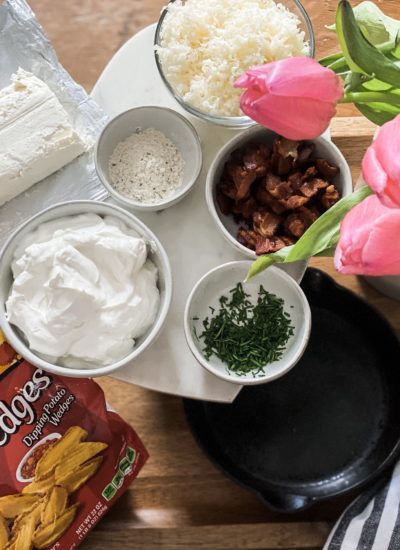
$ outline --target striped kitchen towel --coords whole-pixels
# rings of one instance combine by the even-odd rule
[[[400,550],[400,461],[395,468],[389,482],[379,483],[362,494],[347,508],[335,526],[323,550]]]

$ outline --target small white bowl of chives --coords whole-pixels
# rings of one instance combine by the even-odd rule
[[[184,315],[184,325],[186,340],[191,351],[200,364],[214,375],[226,381],[244,385],[256,385],[272,381],[282,376],[295,366],[305,351],[311,330],[311,312],[307,299],[299,285],[287,273],[276,267],[271,267],[248,282],[244,282],[252,261],[235,261],[217,267],[205,274],[197,283],[188,297]]]

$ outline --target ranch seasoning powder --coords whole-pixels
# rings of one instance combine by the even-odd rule
[[[138,128],[135,133],[117,145],[109,160],[109,172],[112,183],[116,191],[125,196],[136,201],[146,203],[156,203],[173,194],[175,190],[182,185],[184,170],[184,161],[180,152],[172,141],[161,132],[153,128],[143,129]]]

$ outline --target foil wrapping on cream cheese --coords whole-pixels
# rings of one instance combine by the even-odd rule
[[[90,148],[61,169],[48,176],[0,207],[0,247],[19,225],[40,211],[55,204],[69,200],[83,200],[87,199],[102,200],[107,196],[107,191],[98,179],[93,160],[93,149],[90,145],[94,143],[107,120],[105,113],[87,93],[83,88],[76,83],[58,61],[55,51],[31,9],[25,0],[4,0],[0,5],[0,89],[8,87],[11,75],[17,72],[19,67],[33,74],[47,85],[63,107],[73,128]]]
[[[86,150],[86,145],[73,128],[66,112],[55,95],[45,83],[31,73],[20,69],[10,77],[13,83],[0,91],[0,206],[26,190],[34,184],[48,176],[70,162]]]

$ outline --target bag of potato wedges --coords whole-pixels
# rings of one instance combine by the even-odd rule
[[[135,432],[115,413],[107,409],[103,392],[93,380],[59,377],[32,366],[16,354],[0,335],[0,550],[57,549],[68,550],[76,547],[132,482],[149,456]]]

